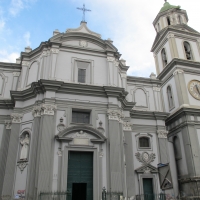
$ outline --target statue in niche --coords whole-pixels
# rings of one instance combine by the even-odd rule
[[[30,135],[26,134],[25,138],[20,141],[21,145],[22,145],[20,157],[20,160],[27,160],[28,155],[29,141],[29,136]]]

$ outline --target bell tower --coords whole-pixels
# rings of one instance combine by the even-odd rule
[[[165,111],[170,113],[166,121],[166,125],[168,130],[168,145],[170,161],[169,165],[171,170],[173,182],[173,188],[175,196],[194,196],[200,198],[200,173],[200,105],[200,33],[188,26],[188,19],[187,12],[179,6],[175,6],[166,1],[153,22],[156,32],[156,36],[151,51],[153,52],[157,74],[157,78],[162,82],[161,91],[163,104]]]

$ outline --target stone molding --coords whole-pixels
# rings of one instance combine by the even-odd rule
[[[24,114],[18,113],[12,113],[11,115],[12,123],[21,123],[23,115]]]
[[[40,117],[41,115],[41,106],[34,106],[32,110],[32,115],[35,117]]]
[[[30,62],[26,61],[22,61],[22,65],[25,66],[29,66],[30,64]]]
[[[17,165],[19,168],[21,172],[22,173],[24,169],[25,169],[28,164],[28,161],[19,161],[18,160]]]
[[[157,130],[158,138],[167,138],[168,132],[169,131],[163,130]]]
[[[178,69],[174,71],[173,74],[174,75],[180,74],[185,72],[184,71],[180,69]]]
[[[124,118],[124,115],[122,111],[120,110],[114,110],[108,109],[107,111],[108,119],[111,120],[115,120],[121,123],[123,123],[122,119]]]
[[[11,129],[12,121],[10,120],[5,120],[5,127],[8,131],[9,130]]]
[[[146,165],[149,164],[154,161],[156,157],[155,153],[150,153],[150,154],[147,152],[142,152],[144,153],[137,152],[135,155],[138,161],[142,163],[142,165]]]
[[[107,61],[110,62],[114,62],[115,61],[115,57],[107,57]]]
[[[132,131],[132,125],[134,125],[130,122],[123,122],[123,130],[126,131]]]
[[[13,76],[17,77],[20,76],[20,72],[13,72]]]
[[[153,90],[159,92],[161,91],[161,88],[159,87],[153,87]]]

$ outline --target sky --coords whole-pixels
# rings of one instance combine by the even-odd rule
[[[82,7],[84,2],[86,7],[92,11],[86,13],[86,20],[89,29],[98,33],[105,39],[111,38],[114,44],[122,55],[121,58],[126,59],[126,64],[130,67],[128,71],[128,75],[145,77],[149,77],[152,72],[156,73],[153,55],[150,51],[152,45],[156,34],[152,23],[164,3],[164,0],[0,0],[0,62],[15,62],[26,46],[29,46],[33,49],[37,48],[41,42],[46,41],[53,35],[53,31],[57,28],[60,32],[64,32],[69,28],[75,28],[79,27],[82,17],[82,12],[76,9],[78,7]],[[189,19],[188,25],[200,32],[200,26],[199,19],[200,15],[199,11],[200,5],[200,0],[192,0],[188,1],[184,0],[168,0],[171,5],[180,5],[182,9],[186,9]]]

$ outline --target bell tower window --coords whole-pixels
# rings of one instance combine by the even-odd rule
[[[164,68],[168,63],[167,60],[167,57],[165,49],[162,49],[161,54]]]
[[[187,60],[192,60],[192,56],[191,47],[189,43],[188,42],[184,42],[184,47],[185,53]]]
[[[169,109],[172,109],[174,106],[174,102],[171,88],[169,85],[167,88],[167,94],[169,106]]]
[[[167,24],[170,25],[171,25],[170,18],[171,17],[167,17]]]

